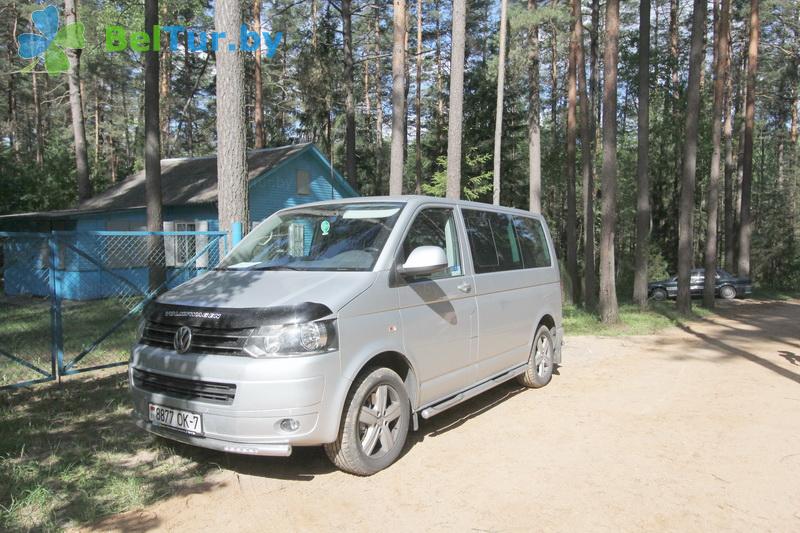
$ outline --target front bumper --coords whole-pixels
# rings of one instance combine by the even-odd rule
[[[342,383],[339,352],[302,357],[266,359],[208,354],[178,354],[172,351],[145,345],[136,345],[133,350],[129,373],[129,384],[138,426],[155,434],[189,444],[226,452],[262,455],[289,456],[293,445],[318,445],[336,440],[342,405],[341,391],[350,385]],[[198,398],[188,399],[163,391],[146,390],[137,385],[133,378],[134,369],[175,378],[237,385],[233,401],[226,403]],[[149,403],[201,414],[203,419],[203,436],[197,436],[151,424],[149,418]],[[281,421],[290,417],[299,422],[299,428],[293,432],[281,429]]]
[[[157,426],[137,417],[136,422],[137,426],[151,433],[166,438],[187,444],[223,452],[253,455],[288,457],[292,451],[292,446],[289,444],[248,444],[238,443],[206,437],[199,437]]]

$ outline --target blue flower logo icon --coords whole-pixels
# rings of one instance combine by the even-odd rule
[[[59,30],[59,16],[58,9],[52,5],[32,13],[32,20],[34,27],[41,33],[23,33],[17,37],[18,51],[21,58],[34,60],[22,71],[32,71],[39,60],[43,58],[46,70],[50,75],[59,74],[68,70],[69,64],[65,49],[81,49],[85,47],[84,26],[82,22],[70,23]]]

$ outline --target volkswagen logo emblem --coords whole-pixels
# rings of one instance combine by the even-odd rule
[[[178,353],[186,353],[190,349],[192,340],[192,332],[191,328],[184,326],[179,327],[174,336],[173,345],[175,349]]]

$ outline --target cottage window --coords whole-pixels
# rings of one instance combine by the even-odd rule
[[[184,235],[180,236],[176,236],[176,264],[181,265],[196,255],[196,241],[194,235]],[[195,222],[175,222],[175,231],[182,232],[194,232],[198,230]]]
[[[304,170],[298,170],[296,174],[296,188],[297,194],[302,195],[308,195],[311,193],[310,188],[310,175],[308,171]]]

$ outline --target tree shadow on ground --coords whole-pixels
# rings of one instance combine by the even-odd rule
[[[706,344],[724,353],[709,360],[721,362],[737,357],[746,359],[787,379],[800,383],[800,375],[770,359],[737,346],[737,344],[747,340],[757,340],[761,339],[796,346],[798,341],[798,322],[800,318],[800,304],[793,302],[782,301],[772,303],[767,311],[762,303],[739,303],[719,310],[719,315],[725,319],[741,324],[742,328],[721,323],[712,316],[704,320],[720,328],[717,332],[708,333],[686,324],[678,323],[677,327]],[[786,351],[780,351],[776,354],[795,366],[797,363],[796,354]],[[685,355],[680,358],[690,357]]]
[[[4,481],[0,486],[0,530],[56,529],[93,522],[103,516],[150,504],[177,491],[200,492],[214,488],[202,480],[210,465],[203,450],[158,440],[134,426],[130,413],[126,375],[117,371],[98,378],[74,378],[62,384],[47,385],[0,396],[0,478]]]

